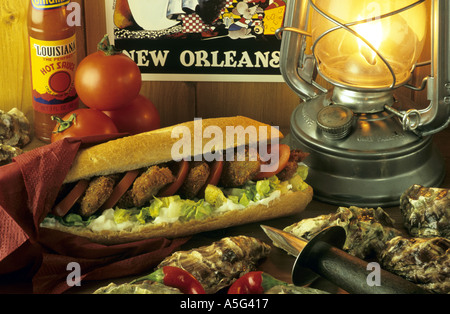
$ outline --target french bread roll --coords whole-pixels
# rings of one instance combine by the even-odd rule
[[[189,132],[192,150],[184,157],[194,156],[200,152],[193,146],[200,127],[202,132],[210,126],[217,127],[223,132],[224,136],[220,145],[213,148],[221,151],[238,146],[251,144],[251,136],[245,136],[245,142],[226,141],[225,135],[228,127],[240,126],[244,130],[248,127],[255,127],[258,136],[252,139],[258,142],[266,141],[270,143],[273,138],[279,140],[284,137],[278,129],[254,120],[241,116],[233,117],[208,119],[192,121],[161,129],[111,141],[82,150],[78,154],[65,180],[68,183],[99,176],[125,172],[167,162],[172,160],[172,147],[181,138],[173,136],[173,131],[180,127]],[[99,228],[80,226],[67,226],[53,218],[45,219],[41,226],[85,237],[97,243],[110,244],[124,243],[158,237],[173,238],[191,235],[202,232],[220,229],[243,224],[271,219],[294,214],[304,210],[313,197],[313,189],[305,183],[302,190],[282,189],[277,196],[263,202],[250,203],[247,207],[215,212],[205,218],[182,221],[155,223],[151,222],[143,224],[138,222],[134,222],[125,228]],[[210,139],[206,138],[202,140],[201,153],[210,153],[206,144]]]

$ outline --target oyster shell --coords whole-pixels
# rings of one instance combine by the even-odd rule
[[[246,236],[237,236],[233,237],[226,237],[209,245],[187,251],[181,251],[175,252],[160,263],[157,268],[165,266],[174,266],[182,268],[192,274],[203,286],[206,293],[214,293],[231,284],[242,275],[250,271],[256,270],[257,263],[268,255],[270,251],[270,246],[263,242],[255,238]]]
[[[404,219],[404,226],[412,236],[419,237],[443,237],[450,238],[450,196],[449,189],[437,188],[429,188],[418,185],[413,185],[403,193],[400,199],[400,209]]]
[[[426,238],[407,238],[400,236],[394,238],[387,242],[386,247],[381,253],[379,257],[379,261],[383,268],[407,279],[432,292],[439,293],[450,293],[450,240],[442,237]]]
[[[394,220],[381,208],[361,208],[353,206],[349,207],[339,207],[335,213],[304,219],[285,228],[284,231],[294,234],[295,236],[310,240],[317,234],[324,229],[331,226],[340,226],[345,229],[347,236],[343,249],[349,253],[362,259],[368,258],[377,254],[384,248],[385,242],[401,234],[401,232],[394,228]]]

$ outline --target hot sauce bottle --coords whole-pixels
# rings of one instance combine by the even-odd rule
[[[52,116],[62,117],[66,114],[78,108],[79,101],[74,84],[74,80],[77,63],[75,26],[68,23],[68,13],[67,6],[71,0],[55,0],[51,1],[39,0],[30,0],[28,15],[28,26],[32,90],[32,102],[34,110],[34,125],[35,137],[45,142],[50,142],[52,132],[56,123]]]

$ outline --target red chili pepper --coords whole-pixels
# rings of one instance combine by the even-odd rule
[[[137,279],[131,282],[132,283],[145,280],[149,280],[165,284],[167,286],[178,288],[182,293],[187,294],[205,294],[205,290],[197,279],[193,275],[186,271],[180,268],[172,266],[165,266],[158,269],[152,273],[143,277]]]
[[[228,291],[228,294],[261,294],[273,287],[277,285],[286,285],[286,283],[275,278],[261,271],[254,271],[246,274],[242,276],[231,285]]]

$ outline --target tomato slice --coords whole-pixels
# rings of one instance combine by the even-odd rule
[[[100,209],[103,210],[111,208],[115,206],[122,196],[129,188],[133,183],[137,176],[139,175],[140,171],[138,170],[134,170],[126,173],[119,183],[115,186],[111,195],[106,202],[102,205]]]
[[[207,186],[209,184],[213,185],[217,185],[220,179],[223,168],[223,162],[222,160],[218,160],[213,162],[212,166],[210,166],[210,174],[206,182],[205,186]]]
[[[189,163],[185,160],[183,160],[178,163],[178,170],[175,181],[169,185],[160,190],[157,196],[161,197],[165,197],[170,196],[175,194],[182,185],[186,178],[189,172]]]
[[[206,188],[209,184],[212,185],[216,185],[219,183],[223,168],[223,160],[217,160],[213,162],[212,161],[212,166],[210,163],[210,173],[206,182],[199,192],[198,195],[200,198],[204,198],[204,193]]]
[[[89,184],[89,180],[80,180],[75,186],[67,195],[63,200],[54,207],[53,212],[56,216],[62,217],[67,214],[67,213],[73,206],[79,198],[83,195],[87,188]]]
[[[258,173],[254,179],[257,180],[268,178],[277,174],[283,170],[286,166],[289,160],[290,154],[290,148],[288,145],[284,144],[281,144],[277,145],[272,145],[268,147],[268,153],[274,154],[273,153],[278,151],[278,162],[271,165],[269,169],[263,172]]]

